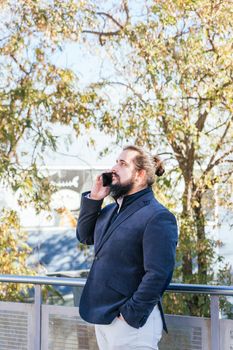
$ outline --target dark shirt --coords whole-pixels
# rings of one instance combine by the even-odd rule
[[[119,211],[119,205],[116,200],[116,203],[117,205],[114,211],[107,229],[111,226],[118,216],[121,215],[122,211],[123,211],[132,203],[143,195],[152,191],[152,189],[150,186],[146,188],[130,195],[127,195],[123,197],[123,200]]]

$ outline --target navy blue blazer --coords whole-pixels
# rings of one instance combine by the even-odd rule
[[[80,214],[77,226],[77,237],[81,243],[89,245],[94,244],[95,257],[80,300],[80,316],[89,323],[100,324],[109,324],[121,313],[128,324],[136,328],[142,327],[156,304],[158,304],[162,317],[164,329],[167,331],[161,304],[161,299],[164,292],[171,280],[175,262],[175,255],[177,240],[177,223],[173,214],[156,200],[151,190],[137,199],[124,209],[124,210],[109,227],[109,222],[117,204],[110,204],[102,209],[102,200],[92,200],[86,197],[87,193],[82,195]]]

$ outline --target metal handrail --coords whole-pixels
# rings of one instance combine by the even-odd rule
[[[70,286],[84,286],[86,282],[86,278],[77,278],[57,277],[33,276],[28,276],[8,275],[0,275],[0,282],[11,283],[36,284],[34,285],[49,285]]]
[[[18,283],[29,284],[42,285],[46,285],[73,286],[71,287],[80,286],[84,286],[86,282],[86,278],[79,278],[55,277],[33,276],[28,276],[6,275],[0,275],[0,282],[9,283]],[[233,296],[233,286],[217,286],[211,285],[189,284],[182,284],[172,283],[167,287],[167,292],[180,293],[187,293],[215,295],[229,296]]]
[[[83,287],[86,282],[87,278],[73,277],[70,278],[64,277],[36,276],[28,276],[6,275],[0,275],[0,283],[18,283],[34,285],[35,294],[34,295],[34,314],[36,314],[34,328],[35,326],[35,332],[38,336],[34,337],[34,350],[41,350],[41,342],[42,336],[41,332],[42,314],[42,294],[41,285],[53,285],[77,287],[79,286]],[[220,317],[219,296],[233,296],[233,286],[199,285],[201,284],[183,284],[171,283],[166,290],[168,292],[177,293],[210,294],[210,307],[211,341],[211,350],[221,350],[220,341]]]

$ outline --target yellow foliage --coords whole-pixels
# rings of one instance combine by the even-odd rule
[[[3,210],[0,215],[0,274],[25,275],[34,275],[34,271],[27,266],[27,258],[31,251],[30,247],[26,243],[27,235],[21,230],[20,225],[19,219],[14,211]],[[27,291],[28,286],[24,285],[16,284],[2,283],[0,286],[0,300],[18,300],[23,298],[23,296]]]

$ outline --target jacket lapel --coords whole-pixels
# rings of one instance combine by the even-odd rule
[[[100,240],[98,246],[96,249],[96,254],[97,254],[104,244],[109,238],[115,229],[130,216],[140,209],[146,205],[150,204],[151,195],[148,199],[148,195],[144,196],[143,196],[138,200],[136,200],[123,211],[116,219],[113,223],[108,229],[106,233],[104,234],[105,231],[102,231],[101,242]],[[108,221],[106,222],[109,222],[109,218]]]

